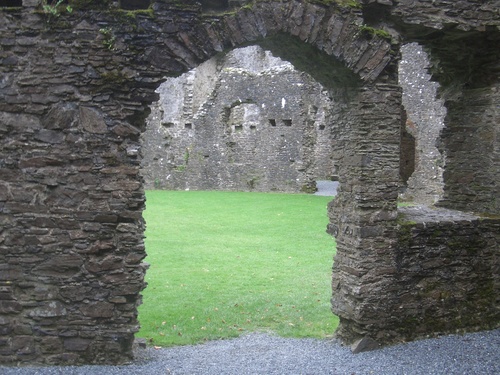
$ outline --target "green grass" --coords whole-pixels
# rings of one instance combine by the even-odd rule
[[[192,344],[214,339],[236,337],[243,333],[259,331],[273,332],[286,337],[311,337],[322,338],[332,336],[339,321],[331,312],[330,307],[332,261],[335,248],[334,239],[325,232],[327,223],[326,206],[331,198],[304,194],[274,194],[223,192],[147,191],[147,208],[144,214],[147,223],[146,238],[147,261],[151,266],[146,275],[148,286],[144,292],[144,302],[139,309],[140,331],[137,336],[145,338],[152,344],[162,346]]]

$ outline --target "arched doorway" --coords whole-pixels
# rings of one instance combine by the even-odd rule
[[[103,13],[100,3],[93,12],[91,3],[53,17],[37,10],[33,2],[26,2],[24,7],[1,13],[7,43],[19,43],[19,49],[8,50],[2,65],[4,76],[2,83],[7,106],[2,108],[2,188],[0,197],[3,209],[2,245],[2,325],[6,327],[6,361],[24,361],[52,363],[121,362],[130,358],[134,333],[137,329],[137,307],[144,284],[143,208],[144,196],[139,169],[139,138],[150,103],[156,99],[155,90],[166,74],[174,76],[208,59],[217,52],[263,38],[283,53],[292,51],[292,62],[302,62],[311,73],[322,75],[346,106],[339,114],[345,125],[339,133],[343,146],[338,149],[341,189],[331,214],[330,232],[336,234],[339,249],[334,306],[344,323],[349,322],[350,308],[357,305],[349,289],[370,285],[373,280],[359,276],[358,261],[364,259],[367,247],[374,253],[391,245],[394,235],[392,224],[397,196],[400,96],[391,55],[391,45],[384,37],[363,28],[359,12],[354,8],[295,2],[259,2],[227,14],[203,16],[196,2],[176,3],[159,1],[152,4],[151,11],[114,9]],[[14,37],[25,20],[32,30],[21,39]],[[390,260],[380,257],[377,264],[364,262],[363,270],[373,270]],[[354,319],[362,322],[367,312],[360,311]],[[347,85],[335,80],[347,76]],[[350,72],[346,75],[338,74],[340,68]],[[375,303],[374,310],[387,304]],[[41,73],[45,79],[32,80]],[[11,248],[20,249],[15,255],[10,252]]]
[[[304,178],[296,178],[294,174],[315,177],[333,174],[332,151],[334,128],[343,127],[341,114],[349,87],[339,86],[329,96],[327,90],[306,73],[297,71],[291,63],[281,60],[258,45],[234,50],[210,60],[180,77],[167,80],[160,88],[160,101],[154,104],[143,139],[143,174],[145,169],[146,188],[169,188],[179,190],[268,191],[303,192]],[[261,224],[261,230],[268,228],[273,232],[254,237],[252,219],[264,220],[271,214],[265,207],[266,198],[262,198],[263,210],[255,216],[245,205],[234,207],[233,195],[223,195],[227,199],[219,202],[219,206],[228,208],[228,217],[233,211],[248,212],[248,217],[238,219],[235,233],[248,233],[260,246],[251,246],[263,258],[247,266],[247,271],[233,272],[232,281],[221,287],[215,280],[222,278],[220,265],[233,262],[228,254],[220,259],[218,266],[196,266],[199,254],[193,254],[174,237],[185,238],[179,232],[170,234],[174,248],[166,244],[164,252],[170,254],[172,259],[189,257],[193,265],[185,268],[183,276],[198,268],[211,269],[205,274],[206,280],[198,286],[181,281],[175,282],[176,264],[172,263],[173,270],[164,269],[165,281],[160,283],[159,250],[153,246],[159,239],[152,234],[147,261],[153,264],[145,277],[158,294],[169,293],[162,299],[179,301],[170,311],[165,307],[162,313],[151,301],[156,299],[149,290],[144,291],[144,301],[139,318],[146,328],[140,334],[158,343],[188,340],[189,336],[204,338],[238,334],[257,324],[258,329],[267,329],[278,316],[282,324],[276,325],[281,332],[297,330],[306,335],[308,325],[313,336],[323,331],[327,336],[333,334],[336,320],[329,307],[331,270],[331,260],[334,250],[332,239],[325,233],[326,221],[314,228],[315,237],[323,237],[328,244],[316,247],[305,244],[304,228],[322,217],[326,219],[326,198],[310,197],[311,208],[289,223],[287,238],[293,238],[286,257],[304,265],[298,269],[279,270],[282,275],[261,281],[265,286],[256,291],[248,285],[247,277],[262,278],[254,272],[257,268],[265,273],[270,264],[282,264],[272,259],[276,252],[268,253],[267,238],[279,238],[283,225],[278,222],[284,217],[279,211],[274,224]],[[207,287],[208,295],[230,295],[235,289],[240,291],[231,304],[227,301],[212,305],[215,299],[199,297],[204,303],[193,304],[181,298],[171,296],[180,285],[200,291]],[[248,319],[228,326],[234,303]],[[148,192],[148,210],[156,212],[153,201],[158,203],[160,192]],[[321,198],[322,212],[312,220],[306,218]],[[261,172],[266,178],[255,179],[252,184],[238,178]],[[174,323],[178,316],[174,311],[182,310],[183,305],[191,315]],[[203,240],[203,253],[215,242],[208,233]],[[252,305],[241,304],[247,294],[256,295]],[[148,309],[156,309],[157,322],[150,322]],[[311,267],[323,255],[322,272]],[[173,164],[164,169],[165,159],[177,160],[182,168]],[[236,253],[239,268],[249,257]],[[308,315],[324,315],[322,322],[308,320]],[[316,312],[300,316],[295,314],[308,307]],[[223,244],[224,254],[240,246]],[[301,294],[294,303],[283,302],[296,293]],[[209,213],[204,210],[202,223],[211,222]],[[214,326],[223,320],[227,323],[214,333]],[[347,76],[335,78],[340,82],[350,82]],[[301,280],[303,288],[293,286],[294,280]],[[216,221],[220,227],[226,219],[224,215]],[[182,222],[182,217],[172,217],[172,222]],[[278,286],[288,278],[288,288]],[[148,228],[158,227],[158,223],[149,222]],[[189,149],[189,160],[185,160],[185,149]],[[201,195],[189,193],[195,201]],[[196,229],[198,225],[194,215],[192,224]],[[344,94],[337,99],[332,98],[340,92]],[[315,281],[310,282],[312,275],[318,275]],[[181,199],[186,194],[173,194]],[[209,259],[220,252],[214,250]],[[307,264],[312,268],[305,274]],[[164,216],[173,216],[166,210]],[[280,295],[277,290],[287,290]],[[289,318],[287,308],[293,313]],[[228,174],[221,173],[227,167]],[[163,288],[168,282],[168,291]],[[306,290],[312,288],[310,296]]]

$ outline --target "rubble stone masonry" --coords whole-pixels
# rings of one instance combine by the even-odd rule
[[[327,1],[267,0],[252,2],[230,2],[232,8],[221,11],[201,7],[196,1],[156,0],[146,9],[120,9],[115,1],[69,1],[74,11],[44,12],[38,0],[22,0],[22,6],[0,8],[0,364],[47,364],[124,363],[131,359],[134,334],[138,329],[137,308],[144,285],[144,194],[140,166],[140,139],[151,104],[159,99],[155,91],[167,77],[177,77],[223,51],[258,42],[321,82],[342,109],[336,116],[338,127],[332,151],[338,161],[340,192],[329,208],[330,222],[328,229],[338,240],[333,272],[333,311],[340,316],[339,337],[346,343],[367,336],[383,344],[434,334],[499,326],[498,226],[500,210],[498,197],[499,65],[499,1]],[[453,224],[432,224],[440,233],[434,232],[418,221],[398,216],[397,201],[400,179],[401,88],[398,84],[397,65],[401,42],[420,42],[430,55],[433,79],[439,81],[447,112],[439,149],[445,156],[443,205],[448,209],[476,211],[475,217],[456,215]],[[480,316],[464,319],[476,303],[481,306]],[[465,314],[460,319],[454,312],[458,303]],[[436,322],[426,319],[439,306]]]

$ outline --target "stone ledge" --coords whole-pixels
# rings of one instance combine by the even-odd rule
[[[448,221],[472,221],[480,219],[480,217],[471,213],[454,210],[438,207],[418,205],[418,206],[398,207],[398,213],[400,218],[406,220],[418,223]]]

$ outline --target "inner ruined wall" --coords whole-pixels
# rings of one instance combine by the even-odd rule
[[[432,79],[439,83],[438,95],[445,105],[447,112],[437,146],[444,159],[443,186],[443,195],[437,204],[448,208],[497,215],[499,211],[498,194],[498,86],[499,79],[498,70],[499,52],[497,46],[500,38],[498,28],[498,1],[486,1],[479,4],[472,1],[433,4],[423,1],[416,1],[410,5],[391,8],[390,14],[397,19],[397,26],[408,41],[415,41],[421,44],[430,57]],[[425,17],[431,10],[436,17]]]
[[[147,128],[143,135],[143,151],[142,170],[146,188],[206,190],[271,191],[299,192],[315,191],[315,179],[331,179],[333,174],[332,145],[332,127],[337,123],[333,109],[334,104],[323,87],[309,76],[294,69],[293,65],[276,57],[257,45],[231,51],[227,55],[213,58],[180,77],[169,79],[159,87],[160,100],[153,105]]]
[[[476,8],[472,3],[454,3],[453,14],[462,15],[451,21],[438,5],[434,11],[457,27],[438,27],[443,33],[437,38],[423,27],[402,26],[410,40],[418,41],[430,58],[426,81],[430,75],[435,83],[439,100],[447,107],[443,122],[429,131],[429,153],[436,155],[436,148],[442,156],[434,166],[443,166],[442,187],[435,199],[423,200],[420,193],[415,195],[415,203],[435,204],[434,208],[423,205],[399,209],[398,249],[395,260],[397,270],[396,279],[401,286],[396,301],[400,304],[399,327],[405,337],[409,338],[422,336],[425,331],[435,334],[460,332],[498,327],[500,319],[498,289],[500,285],[499,272],[500,224],[498,218],[498,144],[498,69],[499,55],[497,46],[499,39],[498,28],[478,25],[478,20],[470,17],[477,12],[483,20],[492,5],[485,3]],[[411,14],[407,9],[398,9],[408,22],[419,11],[424,13],[428,4],[416,3]],[[408,191],[417,180],[410,178]],[[430,170],[429,176],[437,176]],[[431,191],[435,188],[431,180]]]
[[[413,142],[403,149],[402,159],[408,157],[407,163],[413,162],[411,173],[406,179],[405,188],[402,194],[403,200],[423,204],[434,204],[443,197],[443,176],[444,158],[437,147],[441,131],[444,125],[444,118],[446,111],[443,101],[437,97],[439,83],[431,81],[431,76],[428,71],[430,64],[427,54],[418,43],[409,43],[401,47],[402,56],[399,65],[399,81],[403,91],[403,105],[406,112],[406,119],[402,133],[412,138]]]
[[[496,215],[500,213],[499,162],[500,102],[500,86],[499,67],[500,53],[496,47],[500,40],[500,33],[497,29],[486,38],[481,36],[468,37],[460,33],[456,36],[455,51],[459,57],[452,58],[450,50],[441,44],[430,47],[435,54],[436,64],[442,70],[446,69],[448,76],[436,71],[436,78],[442,82],[441,94],[445,101],[448,110],[439,145],[440,151],[446,155],[444,178],[445,182],[443,199],[438,203],[442,206],[467,211]]]

